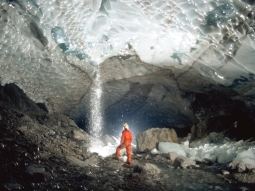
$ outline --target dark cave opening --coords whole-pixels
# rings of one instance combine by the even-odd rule
[[[108,108],[104,111],[103,122],[104,120],[103,134],[118,136],[121,134],[123,124],[127,122],[135,135],[153,127],[165,128],[173,128],[177,133],[178,137],[186,137],[191,131],[192,126],[204,122],[203,132],[204,130],[207,134],[211,132],[221,132],[225,131],[227,136],[238,139],[248,139],[254,137],[255,131],[255,123],[253,117],[253,110],[249,107],[241,100],[234,100],[226,92],[225,94],[217,91],[213,91],[209,93],[201,93],[187,92],[183,94],[183,97],[190,101],[190,108],[195,116],[197,117],[197,120],[192,119],[185,115],[179,111],[172,110],[162,111],[160,107],[146,107],[146,109],[142,109],[141,104],[135,104],[132,96],[129,96],[133,99],[125,99],[125,101],[118,103]],[[83,114],[74,119],[76,123],[79,127],[89,133],[89,120]],[[139,95],[135,98],[139,99]]]

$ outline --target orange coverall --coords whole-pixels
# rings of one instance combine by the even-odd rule
[[[131,163],[131,150],[132,136],[132,132],[126,129],[122,131],[121,144],[117,147],[116,152],[115,158],[119,158],[120,154],[120,150],[124,148],[126,148],[127,156],[128,157],[127,160],[128,163]]]

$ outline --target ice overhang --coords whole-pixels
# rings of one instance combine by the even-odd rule
[[[48,1],[26,0],[1,0],[0,9],[1,40],[0,49],[0,80],[2,85],[9,83],[15,83],[25,91],[34,101],[46,103],[52,110],[69,111],[73,105],[79,104],[89,90],[96,68],[103,67],[103,83],[130,78],[130,82],[146,83],[135,78],[152,74],[161,70],[168,70],[172,72],[173,78],[177,80],[179,88],[189,91],[201,91],[204,84],[216,84],[233,89],[244,96],[253,96],[255,91],[253,83],[255,70],[254,63],[255,56],[254,51],[255,45],[254,26],[255,7],[253,1],[229,0],[146,0],[85,0],[81,1],[75,0],[56,0]]]

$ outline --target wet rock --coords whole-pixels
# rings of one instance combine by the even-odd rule
[[[161,171],[159,168],[152,164],[148,163],[147,162],[144,166],[145,171],[150,174],[153,175],[155,175],[156,173],[156,175],[160,173]]]
[[[85,163],[87,163],[89,165],[93,166],[98,164],[99,160],[99,158],[97,154],[95,154],[91,155],[87,160],[86,158]]]
[[[227,165],[228,168],[232,170],[236,169],[236,167],[238,163],[234,160],[228,164]]]
[[[203,159],[202,162],[203,164],[208,165],[213,165],[214,163],[212,160],[208,159]]]
[[[138,173],[134,172],[136,173],[132,173],[132,179],[140,181],[143,181],[145,179],[145,175],[143,174]]]
[[[41,159],[46,160],[48,160],[50,158],[50,154],[47,152],[41,152],[39,155]]]
[[[196,164],[197,163],[193,160],[183,156],[179,156],[174,160],[173,165],[176,169],[178,167],[182,168],[186,168],[191,166],[195,166]]]
[[[135,165],[134,168],[134,173],[138,173],[144,176],[149,175],[156,175],[160,173],[162,171],[159,168],[154,165],[150,163],[145,163],[145,165],[139,164]]]
[[[254,174],[253,174],[249,172],[250,173],[234,173],[233,175],[235,179],[241,183],[246,183],[253,184],[254,186],[255,182],[255,178]]]
[[[210,132],[207,128],[207,120],[203,120],[205,121],[202,121],[196,124],[191,127],[191,141],[197,140],[203,138],[207,136]]]
[[[27,115],[23,115],[25,116],[21,117],[20,122],[21,120],[21,124],[28,127],[28,129],[35,129],[39,128],[39,127],[36,121],[35,121],[28,116]]]
[[[94,166],[98,164],[98,161],[99,159],[97,155],[93,155],[91,156],[87,159],[84,161],[81,160],[73,156],[66,156],[66,160],[72,164],[75,165],[82,167],[90,166]]]
[[[144,158],[144,159],[149,160],[153,159],[151,158],[153,157],[149,154],[146,154]]]
[[[77,191],[88,191],[88,189],[84,186],[81,185],[80,187],[75,190]]]
[[[179,155],[175,152],[169,152],[168,155],[169,155],[168,159],[171,159],[169,160],[173,162],[178,156]]]
[[[222,171],[223,176],[224,175],[228,175],[229,173],[229,171],[223,170]]]
[[[143,165],[139,164],[138,164],[134,166],[133,172],[136,173],[143,174],[147,174],[147,172],[144,167]]]
[[[117,176],[118,175],[116,171],[110,171],[109,173],[108,171],[108,175],[113,176]]]
[[[49,131],[49,135],[53,136],[54,135],[56,134],[55,131],[51,130]]]
[[[6,146],[2,143],[0,143],[0,149],[4,149],[5,147]]]
[[[245,172],[246,170],[246,165],[243,163],[238,163],[237,167],[237,171],[240,172]]]
[[[132,177],[134,178],[138,178],[140,174],[136,172],[134,173],[132,173]]]
[[[54,115],[54,119],[53,119],[55,123],[55,125],[59,126],[57,127],[68,128],[66,129],[70,128],[70,127],[79,129],[75,122],[68,117],[64,115],[56,114]]]
[[[246,168],[246,170],[251,171],[253,171],[251,170],[255,168],[255,166],[251,164],[245,164]]]
[[[137,147],[137,151],[140,152],[144,152],[149,151],[156,147],[159,142],[178,142],[177,134],[176,133],[174,129],[164,128],[152,128],[150,129],[145,131],[139,134],[138,133],[136,137]]]
[[[108,182],[104,184],[103,187],[105,191],[114,191],[114,190],[111,185],[112,184]]]
[[[78,148],[77,148],[73,150],[75,151],[74,152],[79,155],[82,154],[83,150]]]
[[[31,175],[40,174],[44,174],[45,173],[45,169],[37,165],[33,164],[29,165],[26,169],[26,172]]]
[[[85,132],[81,130],[73,130],[72,133],[73,138],[79,140],[89,140],[89,138],[90,136]]]
[[[25,115],[22,117],[21,116],[21,120],[20,118],[21,122],[27,123],[30,122],[34,123],[33,122],[33,121],[29,116]]]
[[[16,129],[20,132],[25,133],[28,129],[28,127],[23,125],[19,127]]]
[[[133,173],[131,175],[132,180],[138,181],[141,182],[145,180],[147,178],[148,174],[148,173],[144,167],[145,166],[138,164],[140,165],[135,165],[134,170],[133,168]]]
[[[7,183],[3,185],[5,186],[4,187],[8,190],[22,190],[23,186],[17,183]]]
[[[161,153],[160,151],[160,154],[164,160],[167,159],[169,159],[169,154],[167,153]]]
[[[159,155],[156,155],[153,159],[156,161],[164,161],[164,157],[162,155],[158,154]]]
[[[95,179],[95,177],[85,174],[80,174],[82,175],[79,175],[73,179],[75,179],[75,181],[80,182],[84,182],[82,181],[87,180],[91,181]]]
[[[243,163],[241,161],[241,163],[235,160],[234,160],[228,164],[228,165],[226,166],[232,170],[236,170],[238,172],[243,172],[250,171],[255,168],[254,165]]]
[[[26,167],[26,172],[28,176],[28,180],[29,179],[34,182],[41,182],[45,180],[45,178],[47,175],[44,168],[34,164],[30,165]]]
[[[245,187],[239,187],[241,191],[248,191],[249,189]]]
[[[68,125],[72,127],[74,127],[78,129],[78,127],[74,121],[70,119],[68,119]]]

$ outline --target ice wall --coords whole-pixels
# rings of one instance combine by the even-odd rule
[[[47,0],[43,1],[33,0],[18,0],[12,1],[0,0],[0,7],[0,78],[1,84],[15,82],[36,102],[43,102],[57,110],[68,110],[68,104],[78,104],[80,100],[87,92],[93,75],[93,68],[113,56],[117,56],[123,59],[131,55],[138,55],[143,62],[162,68],[173,67],[187,72],[191,67],[197,74],[209,79],[211,83],[233,86],[240,93],[247,95],[253,95],[255,91],[253,85],[237,87],[240,83],[254,80],[255,67],[253,63],[255,56],[254,51],[255,45],[254,26],[254,6],[246,1],[236,0],[134,0]],[[53,99],[65,95],[71,99]],[[122,79],[126,77],[125,72],[117,78]],[[147,74],[149,71],[143,70],[139,75]],[[78,84],[84,84],[83,90]],[[187,77],[186,81],[192,80]]]

